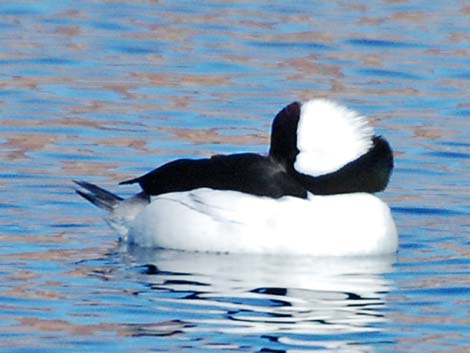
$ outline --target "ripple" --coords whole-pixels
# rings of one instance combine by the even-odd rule
[[[425,45],[417,43],[398,41],[387,40],[373,39],[360,38],[356,39],[347,40],[346,43],[356,46],[362,47],[366,47],[380,49],[386,48],[413,49],[421,49],[426,47]]]
[[[403,79],[410,80],[419,80],[423,78],[413,73],[392,70],[378,69],[361,69],[357,71],[361,74],[367,76],[383,77],[387,77]]]
[[[321,43],[311,42],[279,42],[257,41],[252,41],[247,43],[252,46],[257,47],[276,49],[303,49],[303,50],[307,49],[314,50],[332,50],[332,47]]]
[[[470,214],[468,67],[468,10],[459,2],[446,3],[388,2],[372,6],[367,2],[268,3],[254,2],[133,2],[59,1],[48,0],[39,2],[1,2],[0,7],[2,33],[0,91],[0,211],[0,352],[250,351],[265,352],[305,351],[346,352],[460,352],[466,349],[470,336],[466,287],[468,283]],[[122,248],[97,211],[76,197],[70,180],[87,179],[129,196],[136,188],[117,188],[116,182],[145,172],[170,159],[247,151],[267,151],[271,118],[287,103],[313,97],[333,98],[371,116],[378,132],[389,138],[395,152],[396,168],[388,189],[380,195],[391,207],[401,236],[398,257],[375,259],[326,259],[212,255]]]
[[[428,208],[422,207],[393,207],[393,212],[404,213],[426,216],[434,215],[445,216],[454,216],[463,215],[462,213],[451,209]]]

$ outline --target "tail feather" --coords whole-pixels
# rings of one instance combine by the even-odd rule
[[[83,181],[74,181],[75,183],[87,191],[87,192],[77,189],[76,192],[78,194],[93,204],[100,208],[104,209],[108,211],[112,211],[120,202],[124,200],[124,199],[108,191],[93,184]]]
[[[118,184],[120,185],[127,185],[136,183],[140,182],[140,177],[136,178],[135,178],[123,181]]]
[[[77,181],[73,181],[84,190],[76,189],[76,193],[98,207],[108,211],[108,213],[105,217],[105,219],[108,223],[120,236],[123,241],[127,239],[129,231],[133,227],[133,223],[136,218],[145,208],[150,202],[150,196],[143,192],[138,193],[131,197],[124,199],[96,185],[83,181]]]

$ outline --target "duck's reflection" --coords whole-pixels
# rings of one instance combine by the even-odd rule
[[[174,312],[175,318],[186,322],[186,330],[203,331],[225,334],[256,335],[267,340],[269,346],[274,345],[281,350],[290,346],[350,347],[352,343],[356,350],[361,346],[360,335],[380,331],[385,318],[384,313],[385,297],[390,288],[390,282],[383,276],[391,271],[396,256],[353,258],[328,258],[264,256],[196,253],[144,249],[133,247],[122,252],[125,261],[142,269],[149,287],[165,295],[151,297],[155,304]]]

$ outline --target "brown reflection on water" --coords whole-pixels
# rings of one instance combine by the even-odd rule
[[[387,0],[380,4],[340,1],[314,5],[293,3],[281,8],[249,2],[209,1],[206,5],[151,1],[85,1],[39,11],[25,11],[2,16],[0,95],[0,261],[2,265],[1,312],[2,347],[79,350],[82,340],[90,346],[96,342],[115,344],[116,337],[182,335],[183,340],[200,339],[197,335],[184,337],[191,328],[183,319],[142,324],[128,324],[127,303],[138,294],[139,279],[122,280],[114,272],[118,266],[105,253],[116,246],[116,238],[97,212],[74,194],[71,179],[88,179],[125,195],[136,191],[131,187],[119,188],[113,184],[178,156],[202,157],[217,153],[248,151],[265,152],[268,148],[270,119],[287,103],[321,96],[338,100],[370,116],[378,131],[389,139],[395,151],[397,169],[386,192],[380,195],[393,207],[405,209],[395,215],[405,243],[417,248],[401,250],[399,271],[414,271],[412,277],[396,278],[401,293],[390,293],[386,301],[407,304],[383,311],[388,321],[413,326],[418,332],[423,325],[439,327],[442,323],[462,327],[470,325],[468,317],[452,315],[469,304],[464,298],[438,295],[431,291],[468,285],[461,263],[447,265],[446,261],[469,258],[468,247],[464,240],[470,225],[468,214],[470,160],[468,154],[470,84],[468,78],[469,38],[468,27],[469,3],[459,0],[438,8],[430,1],[425,8],[413,1]],[[397,350],[410,351],[422,342],[436,346],[453,338],[463,340],[463,335],[435,332],[398,339],[391,333],[375,339],[394,340]],[[414,214],[406,209],[432,209],[428,214]],[[405,293],[416,288],[429,289],[430,294]],[[422,301],[415,312],[406,312],[415,300]],[[136,323],[149,321],[133,312]],[[130,5],[128,14],[118,10],[125,4]],[[130,277],[138,276],[135,271],[125,268]],[[426,262],[440,264],[432,269]],[[140,5],[151,4],[141,12]]]
[[[84,339],[88,336],[99,336],[101,340],[112,341],[117,337],[150,336],[159,337],[172,336],[176,334],[182,334],[185,329],[188,325],[183,322],[175,321],[168,321],[146,324],[109,323],[87,324],[77,324],[64,320],[53,319],[23,318],[18,325],[9,328],[14,332],[56,335],[61,336],[70,337],[70,340],[79,340]],[[27,340],[19,346],[31,347]],[[92,320],[100,316],[100,314],[89,316]],[[62,344],[66,344],[65,340]]]
[[[231,135],[226,133],[231,131],[238,132],[238,128],[224,129],[222,135],[220,129],[215,128],[205,129],[166,128],[160,128],[158,130],[166,133],[176,140],[185,141],[189,141],[195,145],[202,144],[217,144],[240,145],[261,145],[268,146],[269,142],[269,135],[254,131],[252,133]]]
[[[57,137],[46,135],[30,134],[25,133],[14,136],[5,136],[5,141],[2,145],[2,149],[0,155],[8,160],[27,159],[27,153],[37,151],[47,150],[47,149],[55,144]]]

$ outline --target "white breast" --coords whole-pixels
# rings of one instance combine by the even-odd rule
[[[220,191],[203,188],[191,191],[167,194],[152,198],[151,203],[140,212],[131,223],[127,238],[129,242],[146,247],[159,247],[182,250],[210,252],[285,254],[331,255],[366,255],[392,253],[396,252],[398,244],[398,235],[388,206],[375,196],[363,193],[326,196],[311,196],[305,200],[289,196],[275,200],[270,198],[253,196],[233,191]]]

